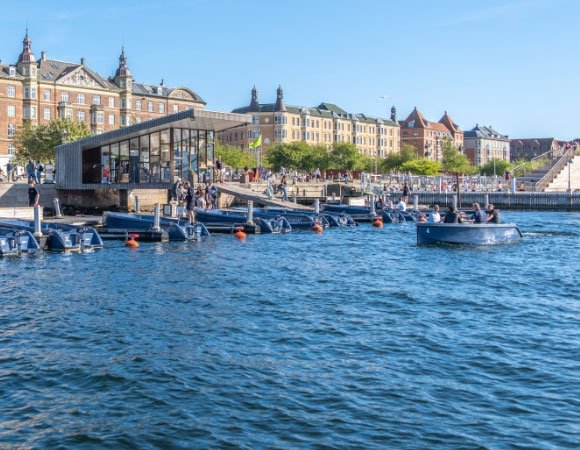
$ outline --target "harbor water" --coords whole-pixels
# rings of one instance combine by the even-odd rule
[[[139,249],[128,249],[118,242],[107,242],[105,249],[85,254],[40,254],[0,260],[0,448],[123,449],[192,448],[507,449],[580,448],[580,288],[578,282],[580,247],[580,213],[505,212],[503,219],[518,223],[525,237],[519,244],[492,246],[416,246],[416,226],[392,224],[378,230],[367,223],[352,229],[327,229],[322,235],[299,231],[286,235],[249,235],[243,243],[228,235],[215,235],[201,243],[142,243]]]

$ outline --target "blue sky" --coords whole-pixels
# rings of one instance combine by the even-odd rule
[[[49,58],[75,62],[85,57],[88,65],[103,76],[113,75],[121,48],[124,44],[129,66],[136,81],[156,84],[163,78],[168,86],[190,86],[207,101],[207,109],[227,111],[249,103],[251,87],[256,85],[261,103],[274,102],[276,86],[283,85],[287,104],[315,106],[323,101],[337,104],[348,111],[387,116],[392,104],[396,105],[399,117],[406,117],[416,105],[429,120],[439,120],[445,109],[465,131],[478,124],[490,125],[511,137],[554,137],[565,140],[580,137],[578,126],[580,47],[577,20],[580,15],[580,2],[575,0],[439,1],[343,1],[339,0],[247,1],[109,1],[89,2],[67,1],[48,2],[31,0],[25,8],[17,2],[4,2],[0,23],[0,58],[5,62],[16,62],[27,22],[35,56],[44,50]]]

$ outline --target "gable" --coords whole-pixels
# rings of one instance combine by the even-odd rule
[[[169,97],[178,99],[189,100],[196,100],[192,94],[186,90],[184,89],[177,89],[173,90],[169,96]]]
[[[103,84],[98,80],[90,73],[84,67],[81,66],[68,74],[66,74],[56,81],[60,84],[71,85],[85,87],[99,88],[103,88]]]

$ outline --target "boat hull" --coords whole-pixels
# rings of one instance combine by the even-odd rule
[[[178,219],[162,217],[160,219],[160,227],[167,232],[169,240],[176,241],[195,240],[211,235],[203,223],[195,223],[190,225],[187,221],[182,221]],[[111,228],[131,230],[152,230],[154,223],[154,216],[143,214],[134,214],[110,212],[103,213],[103,223],[106,227]]]
[[[486,245],[516,242],[523,238],[518,226],[514,224],[459,224],[431,223],[421,222],[417,224],[417,244],[424,244],[442,243],[455,244]]]
[[[233,227],[242,227],[247,224],[247,214],[240,212],[236,212],[217,210],[206,210],[195,207],[194,212],[196,220],[210,226],[230,225]],[[259,228],[261,233],[284,233],[292,231],[292,227],[288,221],[282,216],[264,218],[260,217],[254,217],[254,222]]]
[[[40,246],[32,234],[28,231],[9,229],[11,228],[0,228],[0,256],[17,255],[23,253],[30,253],[39,250]]]

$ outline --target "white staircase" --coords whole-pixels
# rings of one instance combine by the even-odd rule
[[[573,156],[571,159],[572,163],[568,162],[545,188],[545,192],[567,191],[569,186],[568,181],[570,178],[570,186],[571,190],[580,189],[580,156]]]

